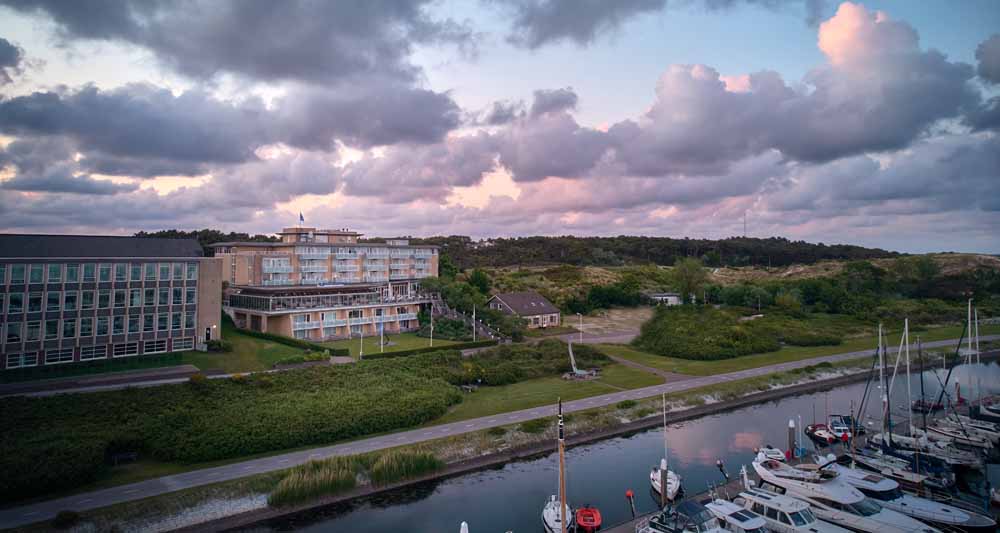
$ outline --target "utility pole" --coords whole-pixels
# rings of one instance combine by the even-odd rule
[[[476,320],[476,310],[475,305],[473,305],[472,316],[472,338],[473,342],[476,342],[476,331],[477,327]]]
[[[747,236],[747,212],[745,209],[744,213],[743,228],[743,237],[746,238]]]

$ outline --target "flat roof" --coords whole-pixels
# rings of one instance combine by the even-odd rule
[[[341,293],[356,292],[370,292],[384,283],[360,283],[358,284],[326,285],[298,285],[262,286],[234,285],[232,289],[238,290],[240,295],[281,296],[304,296]]]
[[[440,249],[438,245],[392,244],[386,242],[370,243],[333,243],[311,242],[221,242],[208,245],[212,248],[236,246],[257,247],[271,248],[276,247],[307,246],[351,247],[378,247]]]
[[[0,257],[7,258],[178,258],[200,258],[204,256],[202,248],[196,239],[179,239],[121,236],[30,234],[0,234]]]

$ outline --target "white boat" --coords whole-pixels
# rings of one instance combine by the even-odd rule
[[[661,501],[661,504],[665,504],[669,501],[674,501],[681,487],[681,478],[674,472],[669,469],[668,460],[667,434],[666,413],[666,402],[664,393],[662,398],[663,404],[663,425],[664,447],[664,455],[661,459],[658,467],[652,467],[650,474],[650,483],[652,488],[656,493],[661,495],[661,500],[665,498],[668,501]],[[666,473],[666,491],[664,494],[662,491],[664,472]]]
[[[959,417],[953,414],[941,419],[936,420],[934,425],[948,428],[963,434],[967,434],[970,436],[981,438],[990,443],[991,447],[995,447],[1000,441],[1000,432],[993,423],[973,420],[966,417]]]
[[[784,452],[770,445],[766,445],[754,451],[757,453],[763,453],[767,458],[784,462],[786,461],[786,456]]]
[[[703,505],[713,513],[723,525],[724,530],[734,533],[769,533],[770,531],[765,520],[761,516],[735,503],[717,498],[702,502]]]
[[[936,436],[945,437],[944,442],[959,444],[986,450],[990,450],[994,447],[993,442],[974,433],[965,428],[957,428],[945,423],[934,423],[926,426],[927,436],[932,440],[936,440]]]
[[[823,469],[829,469],[837,472],[842,479],[865,495],[877,501],[880,505],[937,527],[952,528],[956,527],[968,532],[995,532],[997,523],[991,518],[953,506],[904,493],[897,482],[884,477],[838,464],[833,456],[825,458],[816,457],[817,463],[824,462]]]
[[[817,519],[810,509],[809,503],[787,496],[757,489],[748,478],[746,468],[742,466],[741,471],[744,486],[744,490],[734,499],[734,503],[752,511],[764,519],[770,530],[779,533],[845,533],[849,531],[839,526]]]
[[[905,515],[879,505],[843,480],[833,471],[821,470],[815,465],[801,465],[794,467],[759,456],[752,464],[761,480],[761,488],[800,499],[812,506],[813,512],[821,519],[851,530],[870,533],[932,533],[938,530]]]
[[[551,495],[548,501],[544,504],[542,512],[542,523],[548,533],[565,533],[573,527],[574,516],[570,507],[566,500],[565,459],[564,420],[563,421],[561,398],[558,402],[558,430],[557,439],[559,462],[559,490],[558,495]]]
[[[854,438],[850,428],[843,415],[830,415],[828,418],[828,422],[827,426],[829,431],[833,434],[836,440],[840,442],[844,442],[846,437],[848,440]]]
[[[894,447],[906,451],[914,451],[941,459],[951,466],[962,466],[976,468],[981,467],[983,462],[980,456],[971,452],[954,448],[938,441],[932,441],[925,436],[915,437],[906,436],[893,433],[891,437],[891,441]],[[872,436],[869,442],[889,443],[890,435],[878,433]]]
[[[636,533],[726,533],[716,516],[704,506],[691,500],[685,500],[676,505],[669,505],[660,512],[639,521],[635,528]]]

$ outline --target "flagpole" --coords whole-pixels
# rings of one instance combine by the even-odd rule
[[[472,314],[472,341],[476,343],[476,309],[474,304]]]

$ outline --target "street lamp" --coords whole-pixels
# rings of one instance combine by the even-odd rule
[[[576,314],[579,318],[579,341],[582,345],[583,337],[583,325],[582,314],[580,313],[576,313]]]

